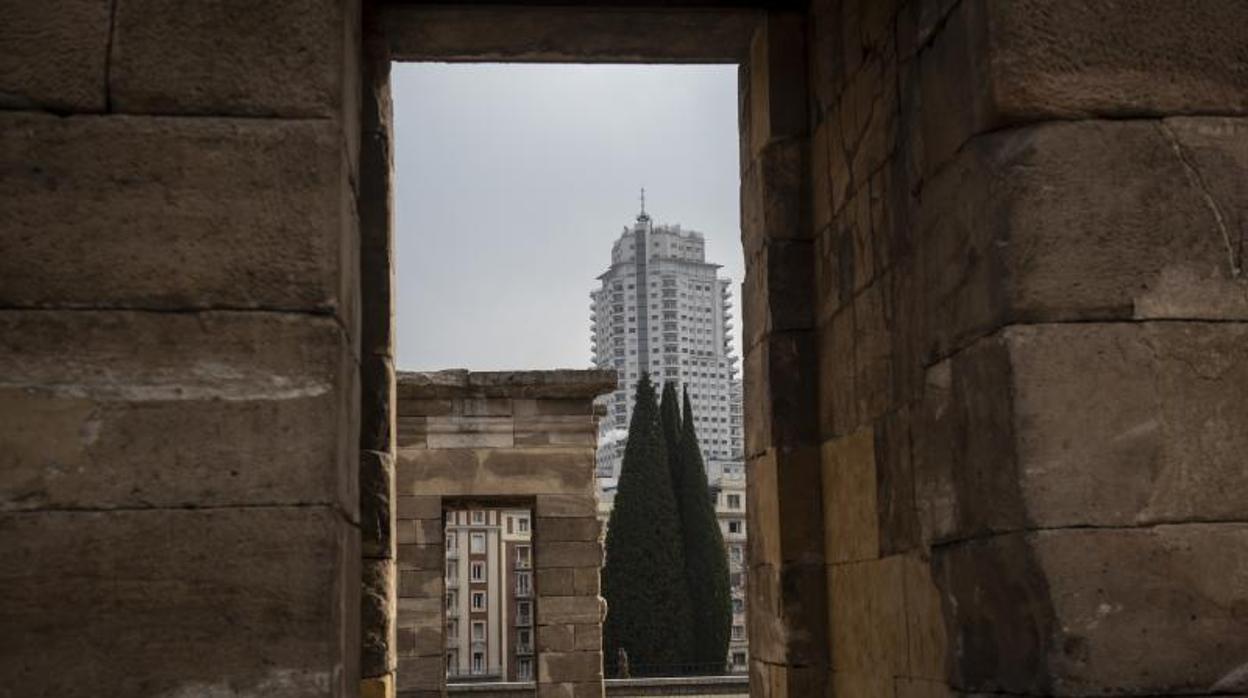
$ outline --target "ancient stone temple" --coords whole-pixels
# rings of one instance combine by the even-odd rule
[[[1244,267],[1248,217],[1248,4],[1239,0],[885,0],[433,3],[372,0],[164,3],[142,0],[7,1],[0,21],[0,684],[0,693],[24,696],[393,696],[399,671],[395,379],[392,330],[390,62],[428,60],[719,62],[740,65],[745,440],[748,480],[750,691],[757,697],[1248,695],[1248,281]],[[590,675],[537,690],[541,696],[602,696],[605,688]],[[403,493],[433,492],[438,483],[412,478]]]

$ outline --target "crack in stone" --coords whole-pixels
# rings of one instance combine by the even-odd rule
[[[1203,177],[1187,155],[1177,135],[1162,119],[1156,122],[1160,131],[1167,141],[1181,165],[1190,184],[1203,198],[1215,221],[1216,226],[1226,247],[1232,278],[1240,278],[1243,274],[1241,255],[1242,250],[1237,251],[1232,235],[1220,206],[1209,190]]]

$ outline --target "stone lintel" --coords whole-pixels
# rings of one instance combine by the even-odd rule
[[[422,399],[469,399],[473,398],[556,399],[580,398],[588,400],[616,389],[617,381],[615,371],[593,369],[585,370],[564,369],[540,371],[530,370],[477,372],[459,369],[429,372],[400,372],[397,381],[398,397],[403,400]]]

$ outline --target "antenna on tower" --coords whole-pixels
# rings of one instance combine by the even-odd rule
[[[642,186],[640,197],[641,209],[639,214],[637,218],[638,221],[645,221],[649,220],[649,216],[645,211],[645,190]]]

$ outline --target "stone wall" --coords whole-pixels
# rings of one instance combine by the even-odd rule
[[[23,695],[179,695],[346,696],[358,690],[360,542],[357,481],[359,329],[357,186],[359,111],[359,3],[337,0],[171,4],[144,0],[72,0],[62,3],[8,2],[0,25],[0,428],[0,691]]]
[[[1248,6],[1241,2],[905,1],[813,0],[808,19],[811,216],[819,374],[819,416],[827,588],[829,685],[836,696],[1059,695],[1163,695],[1248,691],[1248,468],[1244,468],[1248,434],[1248,289],[1243,260],[1248,206],[1248,73],[1243,69]]]
[[[536,694],[541,698],[603,697],[601,629],[605,606],[599,595],[603,554],[594,477],[597,418],[592,399],[615,388],[613,371],[480,372],[446,371],[398,374],[397,540],[398,546],[398,695],[413,698],[445,695],[444,594],[444,504],[465,501],[530,506],[534,512],[533,550],[537,664]]]

